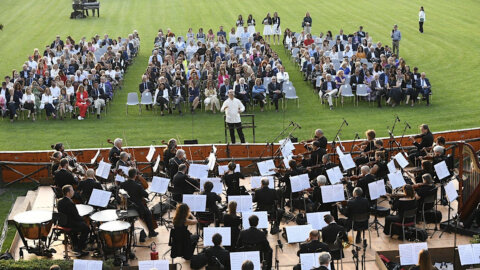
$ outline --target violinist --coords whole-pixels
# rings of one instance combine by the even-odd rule
[[[115,169],[118,170],[118,173],[123,174],[123,171],[119,170],[120,167],[121,166],[126,167],[130,167],[130,165],[129,160],[128,162],[129,157],[128,153],[124,152],[120,152],[118,160],[115,166]]]
[[[434,165],[441,162],[446,160],[447,157],[445,155],[445,148],[442,146],[436,146],[434,147],[433,148],[433,152],[432,154],[428,154],[425,156],[420,156],[419,159],[423,161],[424,160],[432,160],[433,165]]]
[[[309,149],[309,146],[306,144],[312,142],[317,141],[320,143],[320,147],[324,149],[328,148],[327,147],[327,139],[324,135],[323,131],[320,129],[316,129],[315,132],[314,136],[312,139],[305,141],[300,142],[305,145],[303,146],[307,149]]]
[[[369,201],[365,197],[362,188],[356,187],[353,191],[353,199],[348,200],[345,213],[348,218],[348,224],[352,224],[354,214],[361,214],[366,213],[370,211]],[[361,243],[361,230],[357,230],[356,241],[357,244]],[[368,226],[368,219],[365,224],[356,223],[359,229]],[[356,230],[355,226],[353,229]],[[365,166],[361,168],[363,169],[365,167]],[[365,232],[363,230],[363,235]],[[368,191],[368,185],[367,188]]]
[[[365,165],[361,167],[361,175],[360,179],[357,182],[355,187],[357,188],[358,187],[362,189],[362,195],[369,200],[370,200],[370,198],[368,184],[374,182],[375,178],[373,174],[371,174],[371,170],[369,166]]]
[[[387,164],[385,161],[385,152],[383,151],[376,151],[375,154],[375,161],[372,163],[374,164],[371,170],[371,172],[375,177],[377,180],[382,179],[386,179],[386,177],[388,173],[388,169]]]
[[[125,190],[129,196],[128,200],[131,207],[135,209],[139,214],[140,218],[146,223],[149,233],[148,232],[148,237],[154,237],[158,235],[158,232],[155,232],[151,212],[144,203],[144,199],[148,198],[148,194],[142,187],[139,183],[134,180],[137,178],[137,170],[134,168],[130,168],[128,172],[128,177],[125,181],[120,184],[120,188]]]
[[[337,208],[335,203],[323,203],[323,200],[321,191],[321,187],[327,185],[327,180],[326,176],[322,175],[320,175],[316,178],[317,184],[314,188],[311,197],[310,195],[310,200],[313,201],[316,206],[315,208],[314,206],[315,211],[324,212],[328,211],[337,221],[338,217],[338,208]]]
[[[375,143],[376,132],[373,130],[367,130],[365,133],[367,140],[360,143],[360,144],[356,146],[361,148],[359,149],[362,149],[362,152],[359,157],[355,158],[355,162],[357,166],[365,164],[369,162],[371,157],[374,152],[376,148]]]
[[[52,148],[61,153],[61,158],[65,158],[69,161],[69,165],[72,167],[76,166],[75,165],[75,161],[73,157],[71,157],[66,153],[64,148],[63,143],[58,143],[54,145],[51,145]]]
[[[172,183],[173,187],[172,193],[173,193],[172,197],[174,201],[179,202],[183,202],[183,194],[192,194],[199,189],[199,183],[198,179],[190,177],[187,173],[187,166],[184,164],[180,164],[178,168],[178,172],[174,175]],[[178,149],[177,154],[179,150]]]
[[[320,166],[322,162],[322,157],[326,154],[326,150],[323,148],[321,148],[321,143],[318,141],[314,141],[312,145],[312,151],[308,154],[310,154],[310,158],[305,160],[303,154],[302,156],[302,166],[306,167],[307,171],[309,172],[309,176],[310,178],[314,178],[319,175],[319,170],[317,170]]]
[[[77,191],[81,197],[84,203],[88,203],[89,200],[93,189],[96,189],[103,190],[103,188],[101,184],[95,178],[95,173],[93,169],[88,169],[86,172],[86,179],[79,182],[78,186]]]
[[[410,136],[410,139],[416,147],[416,149],[410,151],[409,153],[409,157],[410,161],[412,164],[416,164],[417,158],[421,156],[425,156],[426,154],[424,150],[422,149],[430,147],[433,145],[434,139],[433,135],[430,130],[427,124],[424,124],[420,125],[421,134],[414,136]],[[417,142],[416,139],[421,139],[420,143]]]
[[[206,196],[206,207],[209,211],[209,212],[212,216],[212,220],[214,216],[215,218],[215,226],[218,227],[221,219],[221,214],[217,204],[221,202],[221,198],[219,195],[212,191],[214,186],[212,182],[207,180],[204,184],[204,190],[201,194]]]
[[[166,147],[164,150],[163,155],[163,159],[165,162],[165,172],[169,172],[169,163],[170,159],[175,157],[177,149],[177,141],[173,138],[168,141],[167,149]]]
[[[186,163],[186,159],[185,152],[183,149],[178,149],[176,152],[175,157],[171,158],[168,163],[169,163],[169,174],[172,181],[174,177],[178,171],[181,164],[185,164]]]
[[[122,148],[123,140],[120,138],[116,138],[113,143],[114,146],[111,149],[109,153],[109,160],[111,164],[117,164],[120,154],[123,150]]]
[[[228,164],[228,169],[223,176],[223,181],[227,187],[226,194],[227,192],[227,196],[234,195],[242,195],[246,193],[246,190],[244,186],[240,187],[240,179],[244,179],[245,178],[243,174],[239,172],[235,172],[236,166],[236,165],[233,161]]]
[[[56,173],[54,179],[55,186],[59,189],[63,189],[63,186],[68,185],[77,186],[78,182],[77,181],[73,175],[68,169],[69,164],[67,159],[66,158],[62,158],[59,165],[59,169]]]
[[[426,198],[437,194],[437,188],[434,184],[433,177],[429,174],[427,173],[422,175],[423,182],[422,183],[413,185],[414,188],[418,196],[418,211],[421,212],[424,200]],[[425,211],[433,209],[434,205],[434,203],[428,203],[430,204],[425,204],[424,209]]]
[[[397,215],[390,215],[385,218],[384,234],[388,235],[392,234],[396,234],[400,235],[399,240],[403,240],[401,234],[401,230],[398,230],[398,227],[394,226],[392,228],[393,231],[390,231],[390,225],[395,222],[402,222],[404,212],[413,209],[417,208],[417,197],[414,190],[412,185],[407,184],[403,186],[403,193],[401,197],[394,200],[392,207],[392,209],[397,211]],[[404,223],[412,222],[413,220],[406,219]]]
[[[276,202],[278,201],[278,196],[276,190],[269,188],[269,179],[266,177],[262,177],[261,182],[261,188],[256,190],[253,198],[253,202],[257,202],[257,206],[256,211],[267,211],[269,216],[275,220],[275,221],[271,230],[271,234],[276,234],[279,230],[280,223],[283,216],[282,210],[278,209]]]
[[[294,199],[298,197],[298,193],[295,193],[295,196],[292,196],[291,187],[290,177],[299,175],[303,173],[304,173],[304,169],[298,167],[296,161],[294,160],[290,160],[288,164],[289,168],[285,170],[283,176],[279,175],[279,181],[284,183],[283,192],[283,198],[282,202],[286,202],[287,197],[289,200],[290,198]],[[277,168],[274,170],[277,174],[278,173],[282,170]]]
[[[433,175],[434,171],[434,169],[432,161],[428,160],[422,160],[421,165],[421,171],[415,175],[415,183],[419,184],[423,183],[423,174],[427,174]]]
[[[327,180],[329,181],[328,176],[326,172],[327,170],[332,168],[336,166],[336,164],[332,162],[329,155],[327,154],[322,156],[322,166],[320,172],[321,175],[325,175],[327,176]]]
[[[60,162],[62,158],[62,153],[58,151],[55,151],[51,158],[52,162],[51,172],[53,177],[55,177],[55,175],[57,172],[60,166]]]

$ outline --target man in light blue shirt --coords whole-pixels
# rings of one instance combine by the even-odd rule
[[[399,56],[399,43],[401,39],[401,33],[398,29],[398,26],[395,24],[393,29],[392,30],[391,39],[392,37],[393,50],[392,52],[397,55],[397,59]]]

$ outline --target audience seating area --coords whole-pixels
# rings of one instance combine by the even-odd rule
[[[124,74],[138,52],[140,48],[140,41],[139,34],[135,31],[126,38],[110,38],[107,34],[102,37],[98,35],[88,40],[84,37],[77,42],[69,35],[64,42],[59,35],[51,44],[47,44],[43,52],[36,48],[23,65],[20,71],[13,70],[11,75],[6,75],[0,90],[0,107],[2,119],[9,116],[11,122],[19,118],[23,119],[27,118],[35,121],[36,115],[40,116],[45,115],[47,119],[55,119],[76,118],[82,121],[89,113],[96,114],[99,119],[102,111],[106,113],[108,104],[113,100],[116,90],[121,88]]]
[[[377,106],[388,105],[394,107],[404,103],[414,106],[425,99],[428,107],[432,93],[430,83],[424,72],[420,73],[417,67],[412,69],[403,58],[392,53],[391,47],[380,42],[374,43],[372,37],[360,27],[358,31],[351,34],[344,34],[342,28],[335,37],[329,30],[325,36],[322,32],[317,36],[302,32],[296,33],[286,29],[283,39],[284,47],[291,55],[292,60],[297,64],[299,69],[302,73],[304,79],[318,95],[322,103],[328,103],[331,109],[338,105],[338,98],[342,106],[345,98],[352,98],[353,105],[358,105],[359,100],[376,101]]]
[[[186,111],[194,113],[199,107],[204,110],[212,110],[214,114],[220,109],[222,102],[228,97],[228,90],[234,90],[236,98],[240,99],[248,110],[254,110],[258,106],[262,112],[266,108],[279,110],[279,103],[283,106],[285,98],[298,100],[294,87],[278,56],[258,33],[252,33],[249,38],[237,38],[231,34],[230,42],[226,42],[226,33],[221,29],[214,36],[212,28],[205,34],[201,28],[196,35],[190,29],[186,36],[178,36],[169,29],[165,33],[161,28],[154,40],[154,47],[139,87],[139,93],[129,93],[127,103],[127,115],[129,106],[139,106],[141,113],[143,104],[147,110],[158,108],[163,117],[164,112],[171,114],[175,111],[181,114]]]

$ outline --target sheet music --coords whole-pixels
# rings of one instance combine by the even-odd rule
[[[75,259],[73,262],[73,270],[102,270],[103,265],[103,261],[97,260],[85,260]]]
[[[204,246],[214,246],[212,239],[213,235],[217,233],[221,235],[222,237],[222,246],[231,246],[231,228],[229,227],[205,227],[204,230],[204,238],[203,236],[204,242]]]
[[[343,175],[341,171],[339,166],[326,170],[327,175],[329,180],[332,185],[335,184],[340,183],[342,178],[343,178]]]
[[[373,200],[377,199],[381,196],[386,195],[386,190],[385,186],[384,181],[383,179],[376,181],[368,184],[370,199]]]
[[[397,171],[397,172],[388,174],[388,178],[393,189],[404,186],[406,184],[402,174],[401,171]]]
[[[112,192],[108,191],[101,190],[97,189],[93,189],[88,204],[91,205],[101,207],[103,208],[107,206],[111,196]]]
[[[343,156],[344,154],[340,148],[340,146],[336,146],[336,152],[339,157]]]
[[[428,249],[427,243],[423,242],[423,243],[401,244],[399,244],[400,263],[402,266],[413,265],[417,264],[418,260],[418,256],[419,252],[423,249]]]
[[[152,183],[149,188],[150,191],[161,194],[165,194],[168,188],[168,187],[170,180],[171,179],[155,176],[152,179]]]
[[[475,261],[476,264],[480,264],[480,244],[472,244],[472,245],[473,254]]]
[[[234,195],[232,196],[228,196],[228,201],[236,201],[237,203],[237,211],[240,212],[251,212],[253,208],[253,200],[251,195]]]
[[[450,176],[450,173],[447,166],[445,160],[434,165],[434,168],[437,176],[439,180],[441,180]]]
[[[286,157],[284,155],[283,161],[285,168],[290,169],[289,161],[292,160],[293,156],[294,155],[290,155]]]
[[[391,161],[387,163],[387,166],[390,173],[393,173],[397,171],[397,169],[395,164],[395,160],[393,159],[391,160],[389,160]]]
[[[261,180],[263,177],[267,177],[269,180],[269,188],[274,189],[275,182],[274,181],[274,177],[272,176],[253,176],[251,177],[250,178],[251,184],[251,188],[253,189],[257,189],[261,187]]]
[[[159,154],[157,157],[154,167],[152,168],[154,173],[157,172],[159,165],[159,163],[161,159],[161,155]]]
[[[119,166],[119,169],[126,175],[128,175],[129,169],[131,168],[124,166]]]
[[[454,185],[454,183],[455,182],[451,181],[446,185],[445,184],[445,189],[449,202],[452,202],[457,199],[458,195],[458,193]]]
[[[125,180],[125,178],[119,174],[116,174],[115,179],[115,181],[120,182],[124,182]]]
[[[99,164],[97,169],[95,175],[104,179],[108,179],[108,178],[110,171],[112,165],[108,163],[107,163],[102,160]]]
[[[98,150],[97,151],[93,158],[92,158],[90,163],[92,164],[95,163],[95,162],[98,157],[100,153],[100,149]]]
[[[192,212],[205,212],[206,210],[206,195],[197,195],[187,194],[183,194],[183,203],[187,204]]]
[[[308,174],[302,174],[300,175],[294,176],[290,176],[291,188],[292,192],[297,192],[305,190],[310,188],[310,185],[309,178]]]
[[[216,164],[216,157],[214,153],[210,153],[208,159],[208,165],[207,165],[209,170],[211,171],[215,169],[214,168]]]
[[[153,269],[160,270],[169,270],[169,264],[168,260],[148,260],[144,261],[138,261],[138,266],[139,270],[149,270]]]
[[[294,145],[291,141],[290,138],[285,138],[287,139],[280,140],[279,143],[284,146],[281,148],[287,150],[285,151],[293,152],[295,150],[295,146]]]
[[[268,219],[268,215],[267,211],[259,211],[257,212],[243,212],[242,215],[242,225],[244,230],[250,228],[249,222],[248,219],[250,216],[255,215],[259,218],[259,222],[257,226],[257,229],[267,229],[269,226]]]
[[[395,157],[394,157],[397,162],[401,167],[402,169],[406,167],[409,163],[406,159],[402,152],[400,152],[396,154]]]
[[[208,177],[208,165],[198,164],[190,164],[188,172],[188,175],[194,178],[196,178],[203,179]]]
[[[319,212],[307,213],[306,215],[307,219],[307,223],[311,225],[313,229],[317,230],[321,230],[324,227],[328,225],[324,220],[324,216],[330,214],[330,212],[329,211],[325,211],[323,212]]]
[[[354,162],[352,157],[351,154],[344,154],[346,155],[339,156],[340,161],[342,165],[344,171],[351,169],[356,167],[355,162]]]
[[[471,244],[466,244],[468,245],[458,245],[458,251],[460,259],[461,265],[470,265],[474,264],[479,263],[480,259],[475,260],[477,259],[474,256],[473,249]]]
[[[228,170],[228,165],[224,165],[222,166],[218,166],[219,175],[224,175]],[[236,168],[235,168],[234,172],[240,172],[240,165],[238,164],[236,164]]]
[[[149,151],[146,157],[146,158],[150,163],[152,159],[156,150],[154,146],[152,144],[149,149]]]
[[[300,254],[301,270],[310,270],[314,268],[318,268],[320,266],[319,263],[319,259],[320,253],[302,253]]]
[[[261,270],[260,261],[260,252],[258,251],[251,251],[247,252],[231,252],[230,255],[230,260],[231,270],[241,270],[241,267],[244,261],[249,260],[253,262],[254,266],[254,270]]]
[[[262,162],[257,162],[258,169],[260,173],[261,176],[272,175],[276,173],[272,170],[276,168],[273,160],[271,158],[270,160],[266,160]]]
[[[307,224],[308,225],[286,226],[286,230],[288,241],[288,243],[297,243],[306,241],[309,237],[309,232],[313,229],[311,225]]]
[[[336,202],[345,200],[345,196],[344,192],[343,185],[328,185],[326,186],[321,186],[321,191],[323,203]]]
[[[213,183],[213,187],[212,191],[216,193],[217,194],[222,194],[223,189],[223,185],[220,178],[206,178],[204,179],[200,179],[200,190],[203,191],[204,191],[204,186],[205,182],[209,181]]]

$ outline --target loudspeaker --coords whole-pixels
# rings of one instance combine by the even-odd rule
[[[184,144],[187,145],[191,145],[198,144],[198,140],[196,139],[192,139],[194,140],[184,140]]]

